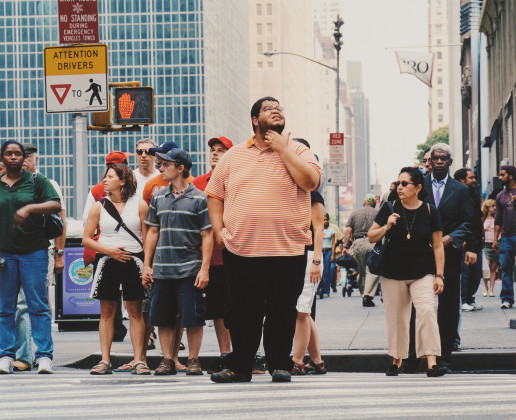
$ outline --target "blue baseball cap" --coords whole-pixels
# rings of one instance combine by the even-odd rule
[[[178,148],[180,147],[174,142],[172,141],[167,141],[158,147],[148,148],[149,152],[151,155],[155,155],[156,153],[160,153],[164,154],[171,150],[171,149]]]
[[[187,170],[191,169],[192,165],[192,161],[190,156],[185,150],[177,148],[173,148],[166,153],[156,153],[157,157],[163,160],[175,162],[179,164],[184,166]]]

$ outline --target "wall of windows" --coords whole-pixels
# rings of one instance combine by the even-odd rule
[[[191,172],[195,175],[205,172],[207,160],[207,135],[232,135],[237,142],[245,140],[249,130],[247,121],[241,121],[241,114],[224,110],[217,111],[217,101],[206,101],[205,82],[205,44],[217,43],[217,37],[238,39],[240,34],[229,25],[220,25],[218,31],[210,31],[210,40],[204,38],[205,13],[202,0],[103,0],[99,2],[99,19],[100,41],[108,45],[109,82],[138,81],[155,89],[155,124],[142,128],[141,133],[111,133],[106,135],[93,131],[89,131],[89,186],[98,183],[105,167],[104,155],[115,149],[134,153],[136,141],[143,137],[149,137],[159,144],[171,139],[191,153],[194,164]],[[39,148],[41,172],[54,179],[62,186],[67,202],[67,208],[72,211],[73,189],[73,151],[71,114],[49,114],[45,113],[43,54],[44,47],[58,45],[57,1],[51,0],[14,0],[0,2],[0,141],[11,139],[33,143]],[[248,52],[246,47],[231,53],[239,66],[230,66],[215,72],[213,83],[217,84],[216,74],[224,74],[224,78],[240,80],[248,77],[247,59]],[[248,104],[248,83],[243,82],[223,92],[217,91],[224,103]],[[237,20],[239,31],[247,19],[247,2],[230,0],[231,18]],[[205,117],[207,113],[224,120],[223,127],[233,127],[231,133],[207,133]],[[229,5],[221,0],[212,0],[210,7],[218,7],[222,10]],[[129,162],[135,167],[135,159],[132,155]],[[207,111],[207,102],[215,108]],[[218,66],[216,59],[209,65]]]

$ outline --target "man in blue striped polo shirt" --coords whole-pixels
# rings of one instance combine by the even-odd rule
[[[201,375],[202,371],[198,358],[203,335],[205,305],[203,291],[209,280],[209,268],[213,245],[212,229],[207,209],[206,195],[187,181],[192,162],[188,153],[181,149],[175,148],[166,153],[155,153],[163,162],[160,168],[164,180],[169,182],[169,186],[154,193],[149,208],[145,222],[149,228],[144,246],[145,256],[142,279],[145,288],[153,283],[149,316],[151,325],[158,327],[159,338],[164,359],[155,371],[155,375],[171,375],[176,373],[172,357],[177,313],[181,315],[181,327],[187,329],[189,356],[186,375]]]

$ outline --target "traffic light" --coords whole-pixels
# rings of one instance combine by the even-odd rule
[[[154,123],[154,95],[152,87],[123,87],[115,89],[115,120],[116,124],[125,125],[148,125]]]
[[[333,44],[337,51],[340,51],[342,43],[341,39],[343,35],[340,31],[340,28],[344,23],[341,17],[338,14],[336,22],[335,20],[334,22],[335,28],[334,33],[333,35],[335,40]]]

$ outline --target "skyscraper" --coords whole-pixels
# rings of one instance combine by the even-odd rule
[[[194,163],[192,173],[196,175],[205,171],[207,162],[207,138],[214,136],[225,135],[237,143],[247,139],[250,129],[249,119],[248,16],[248,3],[236,0],[144,0],[136,1],[99,1],[99,19],[100,41],[108,45],[109,82],[138,81],[155,89],[155,124],[141,129],[141,133],[117,132],[104,135],[94,131],[89,132],[89,175],[90,185],[97,183],[104,170],[104,155],[115,149],[134,152],[136,140],[150,136],[157,144],[172,140],[190,152]],[[72,210],[73,187],[72,130],[70,114],[45,114],[43,48],[59,44],[57,2],[52,0],[11,0],[0,2],[0,140],[15,139],[36,144],[40,152],[40,171],[59,182],[67,200],[67,208]],[[134,157],[129,160],[134,167]]]

